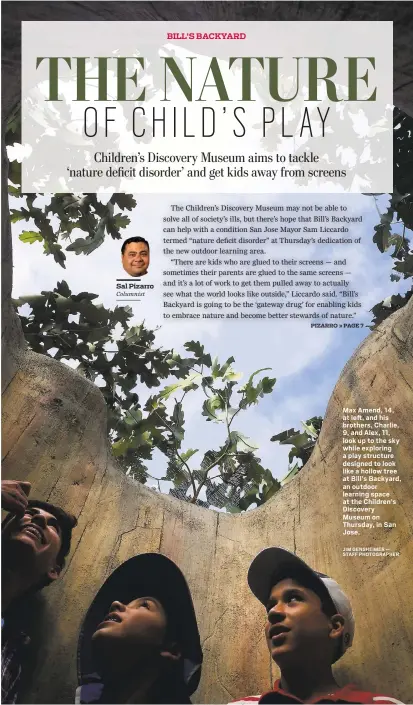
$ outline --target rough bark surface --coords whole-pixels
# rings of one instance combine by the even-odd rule
[[[250,560],[264,546],[278,544],[295,551],[316,568],[334,576],[352,598],[356,619],[355,645],[338,663],[335,671],[340,682],[355,681],[368,688],[380,690],[408,702],[412,700],[413,620],[412,464],[413,350],[413,302],[392,316],[363,342],[343,371],[333,393],[317,447],[303,471],[263,507],[236,517],[199,508],[153,492],[123,476],[111,457],[107,447],[105,403],[98,389],[71,369],[26,349],[18,322],[10,306],[12,261],[6,195],[3,191],[3,268],[3,383],[3,477],[31,480],[33,495],[60,504],[80,518],[65,575],[44,592],[44,604],[39,619],[38,665],[23,701],[34,703],[73,703],[76,680],[76,642],[81,619],[101,583],[116,566],[134,553],[157,550],[171,557],[183,569],[192,590],[204,647],[203,677],[194,701],[222,703],[270,688],[271,666],[263,638],[264,612],[247,588],[246,575]],[[342,408],[392,406],[398,429],[397,465],[403,482],[388,488],[399,504],[397,528],[388,531],[385,546],[401,554],[396,558],[341,558],[341,549],[345,544],[341,522]],[[294,3],[280,3],[264,9],[254,3],[179,3],[139,3],[139,10],[127,3],[3,3],[3,11],[8,14],[7,57],[6,114],[19,96],[19,19],[59,19],[243,19],[290,19],[307,19],[310,5],[313,19],[397,19],[399,73],[396,82],[403,97],[403,83],[411,82],[411,65],[402,59],[408,52],[407,33],[404,29],[408,3]],[[397,104],[412,112],[409,96]]]

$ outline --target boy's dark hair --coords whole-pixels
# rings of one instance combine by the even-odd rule
[[[138,236],[134,236],[134,237],[129,238],[124,241],[121,248],[121,254],[123,255],[125,251],[127,245],[133,242],[143,242],[147,246],[149,251],[150,247],[149,244],[147,240],[143,238]]]

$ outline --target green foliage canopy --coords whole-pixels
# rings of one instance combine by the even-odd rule
[[[44,291],[38,295],[21,297],[13,302],[18,310],[27,303],[31,307],[28,315],[20,314],[24,334],[32,349],[60,360],[70,360],[78,372],[99,385],[108,407],[108,434],[114,454],[127,474],[142,482],[151,478],[147,465],[156,448],[167,457],[166,474],[154,481],[167,480],[175,486],[169,491],[176,497],[204,506],[213,506],[235,512],[246,509],[253,503],[260,504],[270,498],[281,486],[256,455],[257,448],[251,440],[233,428],[234,418],[274,390],[275,379],[260,374],[266,370],[256,370],[244,385],[239,384],[241,375],[234,370],[232,356],[222,364],[207,353],[198,341],[186,342],[184,347],[189,356],[183,357],[173,350],[165,350],[155,346],[155,334],[143,325],[131,326],[132,308],[119,306],[112,310],[95,304],[96,295],[85,292],[73,294],[66,282],[61,280],[52,291]],[[185,434],[184,397],[197,390],[203,393],[202,412],[205,421],[220,424],[224,432],[224,442],[216,449],[207,450],[194,466],[194,456],[199,453],[198,449],[184,449]],[[150,396],[142,407],[137,390],[139,382],[149,388],[162,387],[158,393]],[[206,501],[199,497],[204,488]],[[178,381],[167,383],[172,376]]]

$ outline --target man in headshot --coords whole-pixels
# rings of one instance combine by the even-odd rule
[[[2,508],[9,512],[2,524],[2,666],[1,691],[3,703],[15,703],[18,697],[22,672],[27,656],[27,649],[30,639],[24,631],[24,608],[28,606],[29,596],[55,581],[60,575],[70,548],[72,530],[77,523],[76,518],[55,505],[38,500],[29,500],[30,483],[10,480],[1,482]]]
[[[150,252],[149,243],[144,238],[135,236],[127,239],[123,242],[121,249],[122,261],[123,268],[131,277],[140,277],[146,275],[150,261]]]
[[[295,705],[299,703],[380,703],[385,704],[401,702],[385,695],[363,690],[353,684],[338,686],[331,667],[352,645],[355,627],[354,618],[350,602],[336,581],[314,570],[293,553],[278,547],[270,547],[260,552],[251,563],[248,574],[248,583],[253,593],[266,609],[267,615],[265,630],[267,645],[273,661],[279,666],[281,677],[275,683],[272,690],[261,695],[251,696],[235,702],[281,703]]]

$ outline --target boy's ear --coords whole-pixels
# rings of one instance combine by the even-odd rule
[[[62,568],[57,564],[56,564],[48,571],[47,575],[48,579],[52,582],[58,578],[61,572]]]
[[[332,626],[329,636],[334,639],[338,639],[342,636],[344,629],[344,620],[343,616],[339,614],[336,614],[329,618]]]
[[[165,658],[172,662],[176,662],[180,660],[182,654],[178,645],[175,641],[168,644],[161,650],[160,655]]]

